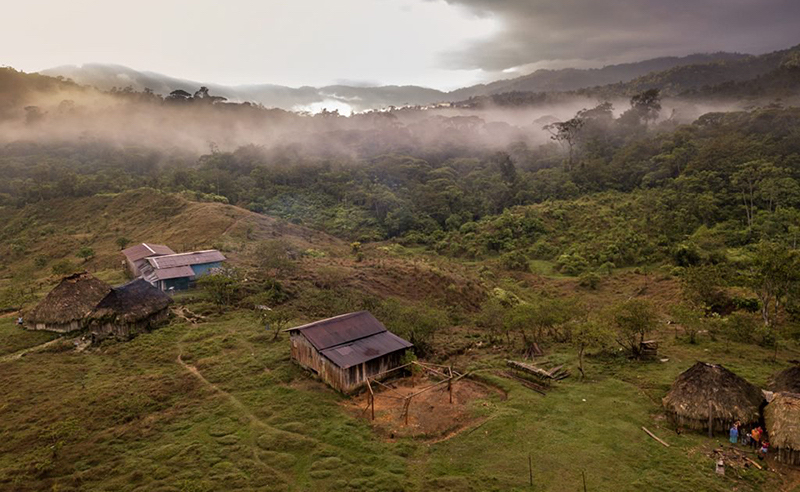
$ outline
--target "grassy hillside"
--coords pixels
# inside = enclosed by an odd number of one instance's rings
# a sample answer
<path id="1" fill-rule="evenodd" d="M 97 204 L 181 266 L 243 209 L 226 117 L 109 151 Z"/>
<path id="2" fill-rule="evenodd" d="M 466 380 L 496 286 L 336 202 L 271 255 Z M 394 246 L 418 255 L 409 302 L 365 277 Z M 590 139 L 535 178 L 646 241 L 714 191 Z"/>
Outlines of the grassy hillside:
<path id="1" fill-rule="evenodd" d="M 567 365 L 574 376 L 552 387 L 545 397 L 501 375 L 507 358 L 519 358 L 520 343 L 515 333 L 507 344 L 483 328 L 482 309 L 491 297 L 512 295 L 529 301 L 578 298 L 592 311 L 635 296 L 653 302 L 663 322 L 681 294 L 677 281 L 669 275 L 618 270 L 593 289 L 581 287 L 579 279 L 544 269 L 538 273 L 506 271 L 491 261 L 475 262 L 443 257 L 391 243 L 364 244 L 359 251 L 335 238 L 228 205 L 190 201 L 145 189 L 118 195 L 45 202 L 22 209 L 3 209 L 2 252 L 13 257 L 3 270 L 5 284 L 34 283 L 41 294 L 55 281 L 50 266 L 66 257 L 78 263 L 74 251 L 81 246 L 92 246 L 98 255 L 84 265 L 104 278 L 121 280 L 117 237 L 167 243 L 174 248 L 221 247 L 248 277 L 258 274 L 264 246 L 279 243 L 292 254 L 266 267 L 288 296 L 271 305 L 288 317 L 288 325 L 356 309 L 370 309 L 393 330 L 409 338 L 423 327 L 439 326 L 426 343 L 428 360 L 452 365 L 498 390 L 465 403 L 471 426 L 436 435 L 391 438 L 352 411 L 346 400 L 291 362 L 286 336 L 274 340 L 260 314 L 243 303 L 220 308 L 198 290 L 175 298 L 179 307 L 200 315 L 192 323 L 176 316 L 167 326 L 126 343 L 109 342 L 77 352 L 70 341 L 58 341 L 18 358 L 20 351 L 53 340 L 52 334 L 26 332 L 14 325 L 14 315 L 0 317 L 0 490 L 152 490 L 175 491 L 248 490 L 579 490 L 585 472 L 588 490 L 674 490 L 677 483 L 699 490 L 793 490 L 800 479 L 796 471 L 730 470 L 725 478 L 713 474 L 715 441 L 700 435 L 676 435 L 661 413 L 660 402 L 674 377 L 698 360 L 722 363 L 759 386 L 800 353 L 792 342 L 774 349 L 701 335 L 697 344 L 688 344 L 682 328 L 661 323 L 652 335 L 661 342 L 660 362 L 631 361 L 616 351 L 591 351 L 585 381 L 577 377 L 575 348 L 563 342 L 547 341 L 541 366 Z M 644 425 L 673 445 L 665 449 L 640 430 Z M 528 486 L 530 455 L 535 486 Z M 34 261 L 46 255 L 46 265 Z"/>

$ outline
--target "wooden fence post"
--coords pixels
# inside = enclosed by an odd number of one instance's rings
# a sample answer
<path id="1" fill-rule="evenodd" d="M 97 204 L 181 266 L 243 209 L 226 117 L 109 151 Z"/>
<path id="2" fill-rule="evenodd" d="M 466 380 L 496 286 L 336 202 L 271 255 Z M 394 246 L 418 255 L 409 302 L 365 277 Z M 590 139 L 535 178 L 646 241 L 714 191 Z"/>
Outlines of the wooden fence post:
<path id="1" fill-rule="evenodd" d="M 708 436 L 709 438 L 713 438 L 713 410 L 712 403 L 709 399 L 708 404 L 708 411 L 709 415 L 708 420 Z"/>

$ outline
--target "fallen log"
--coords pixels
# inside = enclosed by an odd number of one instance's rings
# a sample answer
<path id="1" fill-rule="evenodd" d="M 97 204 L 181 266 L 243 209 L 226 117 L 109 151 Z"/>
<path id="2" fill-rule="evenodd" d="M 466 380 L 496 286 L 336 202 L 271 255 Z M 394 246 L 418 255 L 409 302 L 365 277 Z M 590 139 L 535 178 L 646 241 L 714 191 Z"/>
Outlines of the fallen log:
<path id="1" fill-rule="evenodd" d="M 549 380 L 554 379 L 553 375 L 547 371 L 533 365 L 515 361 L 510 360 L 506 360 L 507 366 L 527 373 L 540 378 Z"/>
<path id="2" fill-rule="evenodd" d="M 745 461 L 746 460 L 751 463 L 755 466 L 760 470 L 761 470 L 764 468 L 756 462 L 749 458 L 745 457 Z"/>
<path id="3" fill-rule="evenodd" d="M 645 432 L 651 437 L 666 447 L 670 447 L 670 445 L 661 439 L 659 438 L 646 428 L 643 426 L 640 428 Z"/>

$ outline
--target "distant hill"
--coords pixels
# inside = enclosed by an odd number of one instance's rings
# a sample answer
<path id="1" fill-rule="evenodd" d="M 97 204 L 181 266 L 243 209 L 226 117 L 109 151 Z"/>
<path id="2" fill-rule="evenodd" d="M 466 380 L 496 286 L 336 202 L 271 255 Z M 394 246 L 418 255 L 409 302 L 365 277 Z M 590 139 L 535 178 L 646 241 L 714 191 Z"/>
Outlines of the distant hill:
<path id="1" fill-rule="evenodd" d="M 204 81 L 193 81 L 146 71 L 139 71 L 120 65 L 98 64 L 85 64 L 80 66 L 63 66 L 41 71 L 43 75 L 60 76 L 70 79 L 79 84 L 97 87 L 102 90 L 130 87 L 139 92 L 148 88 L 161 95 L 166 95 L 178 88 L 193 93 L 202 86 L 208 87 L 211 94 L 224 97 L 232 101 L 260 103 L 267 107 L 274 107 L 289 110 L 311 109 L 312 104 L 333 109 L 347 107 L 360 111 L 391 106 L 422 105 L 447 99 L 446 93 L 437 90 L 414 86 L 359 87 L 342 85 L 335 85 L 316 88 L 307 86 L 297 88 L 268 84 L 257 84 L 230 86 Z"/>
<path id="2" fill-rule="evenodd" d="M 159 94 L 165 95 L 179 88 L 192 93 L 202 86 L 208 87 L 213 95 L 225 97 L 232 101 L 247 101 L 288 110 L 350 108 L 355 112 L 392 106 L 423 105 L 446 101 L 458 101 L 472 97 L 509 92 L 563 92 L 629 81 L 654 71 L 662 71 L 671 68 L 715 62 L 730 62 L 750 58 L 749 54 L 721 53 L 697 54 L 684 57 L 666 57 L 593 69 L 539 70 L 527 76 L 468 87 L 448 92 L 416 86 L 391 86 L 369 87 L 338 85 L 319 87 L 304 86 L 297 88 L 268 84 L 257 84 L 232 86 L 178 78 L 152 72 L 135 70 L 121 65 L 91 64 L 63 66 L 41 71 L 45 75 L 66 77 L 79 84 L 93 86 L 103 90 L 128 87 L 138 91 L 148 88 Z"/>
<path id="3" fill-rule="evenodd" d="M 683 57 L 662 57 L 638 62 L 606 66 L 598 69 L 578 69 L 570 68 L 558 70 L 538 70 L 531 74 L 512 79 L 496 81 L 488 84 L 472 86 L 454 91 L 449 94 L 454 100 L 460 100 L 475 96 L 496 94 L 508 92 L 563 92 L 630 81 L 652 72 L 658 72 L 678 67 L 719 62 L 729 62 L 750 58 L 750 55 L 734 53 L 718 52 L 709 54 L 695 54 Z"/>
<path id="4" fill-rule="evenodd" d="M 774 99 L 800 96 L 800 46 L 761 55 L 738 55 L 724 56 L 720 59 L 708 62 L 674 66 L 664 70 L 651 72 L 627 81 L 577 89 L 571 91 L 513 90 L 473 96 L 457 101 L 460 107 L 478 107 L 490 105 L 513 107 L 531 106 L 561 102 L 580 96 L 601 100 L 611 100 L 617 98 L 626 98 L 648 89 L 659 88 L 664 96 L 675 96 L 701 98 L 754 99 Z"/>

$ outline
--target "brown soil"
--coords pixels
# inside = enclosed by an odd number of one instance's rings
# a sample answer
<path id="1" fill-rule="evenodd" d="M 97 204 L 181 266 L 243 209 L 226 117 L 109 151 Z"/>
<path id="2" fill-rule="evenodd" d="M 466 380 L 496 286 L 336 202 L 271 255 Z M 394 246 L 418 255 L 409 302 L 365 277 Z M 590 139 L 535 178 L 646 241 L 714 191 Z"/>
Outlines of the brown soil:
<path id="1" fill-rule="evenodd" d="M 375 420 L 371 422 L 376 433 L 388 439 L 400 437 L 418 437 L 435 440 L 444 436 L 451 437 L 468 428 L 472 427 L 486 418 L 475 414 L 481 406 L 489 406 L 490 402 L 482 401 L 494 394 L 502 395 L 501 391 L 465 378 L 452 383 L 453 403 L 450 403 L 446 382 L 410 399 L 407 426 L 403 419 L 404 398 L 438 382 L 428 378 L 405 378 L 387 383 L 390 389 L 373 384 L 375 392 Z M 364 392 L 342 403 L 357 417 L 369 420 L 372 413 L 368 410 L 369 392 Z"/>

